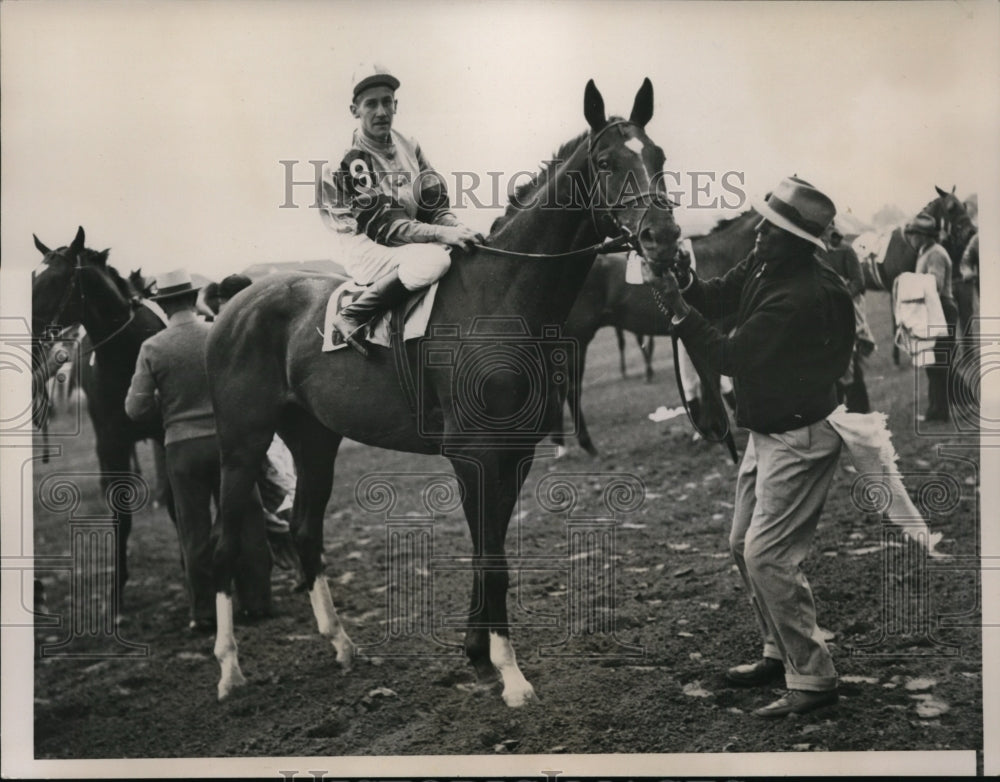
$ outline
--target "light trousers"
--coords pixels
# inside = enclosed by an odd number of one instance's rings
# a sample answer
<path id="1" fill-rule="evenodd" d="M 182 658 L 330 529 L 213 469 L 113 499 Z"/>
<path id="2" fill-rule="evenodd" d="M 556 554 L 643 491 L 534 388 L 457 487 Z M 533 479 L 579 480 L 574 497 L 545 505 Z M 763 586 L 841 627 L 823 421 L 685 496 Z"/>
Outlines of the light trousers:
<path id="1" fill-rule="evenodd" d="M 730 548 L 748 591 L 763 639 L 763 656 L 784 661 L 786 686 L 790 689 L 821 691 L 836 688 L 837 677 L 832 658 L 818 628 L 812 591 L 800 566 L 809 550 L 838 462 L 842 439 L 825 419 L 814 424 L 781 434 L 763 434 L 752 431 L 738 474 Z"/>
<path id="2" fill-rule="evenodd" d="M 450 268 L 451 259 L 448 246 L 440 243 L 412 243 L 394 247 L 379 244 L 362 234 L 342 237 L 340 244 L 342 253 L 340 259 L 347 273 L 359 284 L 368 284 L 397 268 L 401 283 L 409 290 L 417 290 L 427 287 L 441 278 Z"/>

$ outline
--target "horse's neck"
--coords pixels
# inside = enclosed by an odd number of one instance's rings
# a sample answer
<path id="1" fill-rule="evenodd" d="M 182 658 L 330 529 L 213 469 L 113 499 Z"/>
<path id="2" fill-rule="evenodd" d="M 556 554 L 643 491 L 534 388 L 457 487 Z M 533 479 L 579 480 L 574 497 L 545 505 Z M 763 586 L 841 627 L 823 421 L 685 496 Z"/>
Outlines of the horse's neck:
<path id="1" fill-rule="evenodd" d="M 734 220 L 721 230 L 691 240 L 695 257 L 694 261 L 699 277 L 705 279 L 720 276 L 741 261 L 753 248 L 755 237 L 755 227 L 761 218 L 756 213 L 750 212 Z"/>
<path id="2" fill-rule="evenodd" d="M 475 250 L 467 257 L 460 259 L 449 278 L 459 280 L 465 297 L 472 302 L 471 312 L 476 315 L 519 316 L 527 322 L 533 333 L 543 324 L 564 323 L 597 253 L 579 255 L 568 258 L 511 258 L 490 254 L 488 250 Z M 588 211 L 576 209 L 543 207 L 555 202 L 542 193 L 533 204 L 519 211 L 495 234 L 490 237 L 490 246 L 513 252 L 556 255 L 587 247 L 598 240 Z"/>

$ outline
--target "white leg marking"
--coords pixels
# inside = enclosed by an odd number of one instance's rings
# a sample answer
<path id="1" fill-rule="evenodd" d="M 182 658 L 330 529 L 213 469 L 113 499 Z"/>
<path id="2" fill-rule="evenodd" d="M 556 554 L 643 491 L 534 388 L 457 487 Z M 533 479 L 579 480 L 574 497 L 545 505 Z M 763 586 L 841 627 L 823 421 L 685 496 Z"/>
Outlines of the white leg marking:
<path id="1" fill-rule="evenodd" d="M 501 676 L 503 685 L 502 698 L 509 707 L 516 708 L 537 700 L 533 687 L 524 677 L 517 665 L 514 649 L 508 637 L 502 636 L 494 632 L 490 632 L 490 660 Z"/>
<path id="2" fill-rule="evenodd" d="M 563 445 L 558 445 L 556 451 L 555 458 L 560 459 L 564 457 L 568 452 L 567 448 Z"/>
<path id="3" fill-rule="evenodd" d="M 318 576 L 310 593 L 310 600 L 317 623 L 319 632 L 324 636 L 330 638 L 336 653 L 336 661 L 346 670 L 350 670 L 355 652 L 355 647 L 342 625 L 335 609 L 328 585 L 327 579 L 323 576 Z"/>
<path id="4" fill-rule="evenodd" d="M 238 651 L 234 633 L 233 612 L 232 598 L 223 592 L 218 592 L 216 598 L 217 630 L 214 651 L 215 656 L 221 667 L 221 676 L 218 686 L 218 697 L 220 701 L 228 697 L 235 688 L 246 684 L 246 680 L 241 671 L 238 660 Z"/>

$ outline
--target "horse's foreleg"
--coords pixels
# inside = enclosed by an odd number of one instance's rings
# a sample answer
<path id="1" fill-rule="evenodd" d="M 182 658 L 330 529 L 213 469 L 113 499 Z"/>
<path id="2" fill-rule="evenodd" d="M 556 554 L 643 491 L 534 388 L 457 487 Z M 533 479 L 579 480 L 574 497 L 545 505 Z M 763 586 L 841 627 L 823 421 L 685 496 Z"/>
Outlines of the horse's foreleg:
<path id="1" fill-rule="evenodd" d="M 618 326 L 614 327 L 619 354 L 620 374 L 623 379 L 627 377 L 626 361 L 625 356 L 625 341 L 623 329 Z M 640 340 L 641 345 L 641 339 L 636 335 Z"/>
<path id="2" fill-rule="evenodd" d="M 651 335 L 642 336 L 636 334 L 643 357 L 645 366 L 645 379 L 647 383 L 653 382 L 654 372 L 652 366 L 652 361 L 654 349 L 654 337 Z"/>
<path id="3" fill-rule="evenodd" d="M 568 388 L 567 399 L 571 418 L 577 425 L 577 439 L 581 447 L 591 456 L 597 456 L 598 452 L 590 436 L 582 409 L 582 381 L 585 368 L 586 350 L 586 345 L 582 345 L 578 358 L 578 371 L 570 374 L 568 381 Z"/>
<path id="4" fill-rule="evenodd" d="M 502 697 L 509 707 L 520 707 L 537 699 L 534 690 L 519 668 L 510 635 L 506 601 L 509 582 L 508 564 L 505 552 L 505 539 L 512 512 L 533 458 L 533 450 L 519 451 L 488 451 L 452 456 L 452 460 L 465 492 L 463 502 L 473 541 L 474 586 L 469 625 L 466 637 L 466 653 L 482 679 L 489 679 L 495 669 L 503 684 Z"/>

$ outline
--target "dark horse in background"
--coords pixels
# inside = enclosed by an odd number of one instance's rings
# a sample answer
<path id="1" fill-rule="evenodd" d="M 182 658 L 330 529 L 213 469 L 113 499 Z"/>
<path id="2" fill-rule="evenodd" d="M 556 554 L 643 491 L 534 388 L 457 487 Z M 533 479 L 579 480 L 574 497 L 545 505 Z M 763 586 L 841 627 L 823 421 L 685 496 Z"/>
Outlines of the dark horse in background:
<path id="1" fill-rule="evenodd" d="M 576 424 L 578 442 L 590 455 L 598 455 L 589 433 L 581 403 L 581 382 L 583 378 L 587 348 L 599 329 L 610 325 L 639 334 L 652 335 L 670 335 L 670 318 L 659 309 L 648 286 L 630 284 L 625 281 L 626 255 L 612 254 L 598 259 L 591 270 L 565 324 L 564 335 L 577 341 L 578 371 L 570 371 L 563 391 L 572 419 Z M 708 279 L 725 274 L 752 250 L 755 239 L 754 228 L 761 218 L 755 211 L 750 210 L 734 218 L 720 221 L 709 234 L 691 238 L 696 268 L 700 278 Z M 689 401 L 695 426 L 707 435 L 715 437 L 722 435 L 726 422 L 722 399 L 718 391 L 718 376 L 705 366 L 694 363 L 700 379 L 699 397 Z M 562 415 L 556 420 L 552 435 L 553 441 L 560 447 L 565 446 Z M 718 326 L 726 332 L 733 323 L 719 322 Z"/>
<path id="2" fill-rule="evenodd" d="M 904 226 L 897 226 L 889 232 L 878 236 L 874 243 L 871 236 L 862 236 L 855 240 L 854 247 L 861 263 L 867 289 L 892 293 L 894 281 L 902 272 L 914 272 L 917 259 L 917 252 L 904 235 Z M 955 187 L 949 192 L 935 186 L 938 197 L 928 203 L 920 212 L 934 217 L 939 230 L 939 241 L 952 259 L 953 275 L 958 268 L 962 253 L 976 231 L 964 203 L 954 195 Z M 967 329 L 972 312 L 960 312 L 957 333 L 961 334 Z M 892 356 L 895 364 L 899 365 L 899 349 L 894 344 Z M 891 308 L 893 340 L 896 326 L 893 301 Z"/>
<path id="3" fill-rule="evenodd" d="M 293 452 L 298 475 L 292 526 L 301 564 L 302 588 L 308 591 L 320 633 L 330 639 L 340 664 L 348 667 L 356 651 L 337 615 L 321 563 L 325 509 L 331 493 L 336 452 L 344 436 L 370 445 L 415 453 L 445 455 L 454 467 L 473 544 L 471 601 L 464 648 L 481 681 L 502 681 L 504 702 L 515 708 L 533 700 L 535 692 L 518 667 L 510 637 L 507 604 L 509 570 L 504 544 L 512 512 L 558 400 L 553 388 L 563 340 L 555 340 L 606 236 L 619 236 L 624 225 L 648 247 L 674 252 L 679 232 L 663 186 L 652 187 L 666 158 L 643 130 L 653 113 L 652 85 L 647 78 L 639 90 L 629 120 L 606 119 L 602 97 L 592 81 L 585 86 L 584 111 L 590 130 L 562 146 L 555 163 L 538 174 L 523 206 L 508 208 L 507 217 L 483 246 L 456 255 L 435 296 L 428 337 L 389 350 L 373 346 L 368 360 L 351 350 L 322 354 L 317 329 L 322 325 L 328 299 L 344 278 L 294 273 L 266 277 L 240 293 L 215 324 L 208 346 L 208 364 L 222 458 L 221 535 L 216 552 L 218 634 L 214 651 L 221 667 L 220 700 L 243 682 L 233 630 L 231 593 L 241 527 L 250 517 L 243 512 L 263 456 L 276 430 Z M 406 376 L 418 379 L 412 401 L 404 389 Z M 513 350 L 520 358 L 512 365 L 503 361 Z"/>
<path id="4" fill-rule="evenodd" d="M 135 476 L 133 468 L 134 445 L 137 441 L 151 438 L 162 443 L 163 427 L 136 424 L 125 414 L 124 403 L 142 341 L 166 327 L 160 317 L 141 303 L 127 283 L 108 262 L 109 250 L 97 251 L 85 247 L 85 233 L 81 226 L 71 244 L 52 251 L 35 236 L 35 245 L 43 255 L 42 268 L 35 273 L 32 286 L 32 328 L 35 336 L 77 324 L 85 326 L 87 336 L 81 345 L 80 362 L 89 368 L 81 374 L 81 386 L 86 394 L 88 410 L 94 429 L 102 489 L 106 494 L 124 475 Z M 132 520 L 131 509 L 115 507 L 118 520 L 115 606 L 121 611 L 123 588 L 128 576 L 126 551 Z"/>

